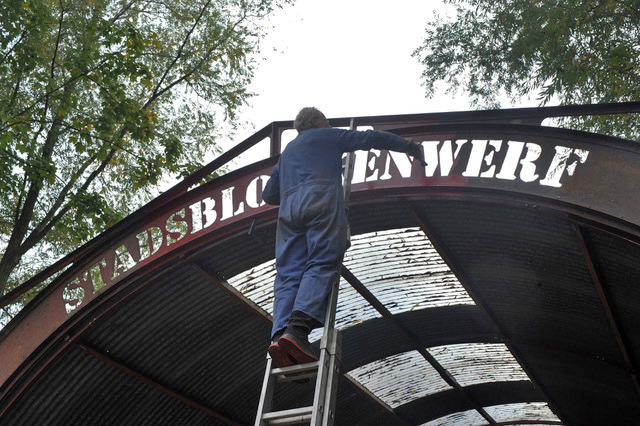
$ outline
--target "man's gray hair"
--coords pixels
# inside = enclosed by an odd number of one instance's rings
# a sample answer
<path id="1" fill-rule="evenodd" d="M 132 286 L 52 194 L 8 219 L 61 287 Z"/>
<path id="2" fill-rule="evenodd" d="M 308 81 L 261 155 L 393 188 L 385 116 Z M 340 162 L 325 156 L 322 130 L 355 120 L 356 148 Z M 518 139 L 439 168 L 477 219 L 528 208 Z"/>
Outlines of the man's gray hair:
<path id="1" fill-rule="evenodd" d="M 314 107 L 306 107 L 301 109 L 295 119 L 294 124 L 295 129 L 299 132 L 310 129 L 316 127 L 312 121 L 314 119 L 324 120 L 326 117 L 321 111 Z"/>

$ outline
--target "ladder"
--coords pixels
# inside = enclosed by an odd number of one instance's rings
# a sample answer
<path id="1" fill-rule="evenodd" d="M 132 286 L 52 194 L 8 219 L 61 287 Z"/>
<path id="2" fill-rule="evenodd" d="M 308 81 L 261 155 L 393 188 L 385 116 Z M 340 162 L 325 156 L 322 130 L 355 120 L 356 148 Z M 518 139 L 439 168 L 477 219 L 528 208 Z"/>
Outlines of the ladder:
<path id="1" fill-rule="evenodd" d="M 340 273 L 334 280 L 327 308 L 323 333 L 320 345 L 320 355 L 318 361 L 281 368 L 276 368 L 268 353 L 263 384 L 255 422 L 255 426 L 278 425 L 287 425 L 304 423 L 316 426 L 328 426 L 333 425 L 335 418 L 335 410 L 337 391 L 337 385 L 340 375 L 341 345 L 341 335 L 335 327 L 335 321 L 339 287 Z M 273 407 L 273 395 L 276 383 L 292 381 L 304 381 L 316 376 L 313 404 L 309 406 L 278 411 L 271 411 Z M 344 177 L 344 192 L 345 208 L 349 209 L 350 189 L 355 159 L 355 153 L 347 153 Z M 346 238 L 350 239 L 350 230 L 348 225 Z M 352 118 L 350 129 L 355 129 L 355 124 Z"/>

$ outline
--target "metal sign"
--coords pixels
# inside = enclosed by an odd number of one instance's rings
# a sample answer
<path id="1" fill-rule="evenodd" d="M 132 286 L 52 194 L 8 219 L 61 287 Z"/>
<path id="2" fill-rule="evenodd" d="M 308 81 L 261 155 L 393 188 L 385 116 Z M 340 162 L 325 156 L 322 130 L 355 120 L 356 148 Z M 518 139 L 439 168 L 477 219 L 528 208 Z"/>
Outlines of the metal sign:
<path id="1" fill-rule="evenodd" d="M 609 217 L 623 225 L 640 226 L 640 199 L 636 196 L 640 189 L 640 150 L 633 143 L 603 136 L 545 127 L 498 124 L 452 124 L 399 128 L 396 133 L 412 137 L 423 146 L 426 163 L 425 167 L 403 153 L 380 151 L 358 152 L 356 156 L 352 190 L 354 194 L 365 193 L 370 197 L 434 194 L 450 188 L 502 191 L 554 203 L 561 202 L 578 209 Z M 203 237 L 241 229 L 252 218 L 275 209 L 263 202 L 261 195 L 275 161 L 273 157 L 224 176 L 174 198 L 152 214 L 141 217 L 136 228 L 116 238 L 106 246 L 102 246 L 70 268 L 53 283 L 46 296 L 39 299 L 0 341 L 0 383 L 4 383 L 30 354 L 64 323 L 72 319 L 94 299 L 138 271 L 148 272 L 164 257 L 178 249 L 197 244 Z"/>

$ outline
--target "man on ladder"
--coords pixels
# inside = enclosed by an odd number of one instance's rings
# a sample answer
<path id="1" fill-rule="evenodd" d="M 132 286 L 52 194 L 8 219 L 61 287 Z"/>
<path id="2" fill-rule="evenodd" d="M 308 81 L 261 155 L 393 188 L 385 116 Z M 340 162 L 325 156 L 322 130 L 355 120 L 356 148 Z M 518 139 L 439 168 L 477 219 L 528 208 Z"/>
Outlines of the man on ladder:
<path id="1" fill-rule="evenodd" d="M 274 301 L 272 339 L 268 351 L 275 364 L 279 367 L 308 363 L 318 359 L 307 338 L 312 329 L 321 326 L 325 319 L 327 304 L 333 285 L 338 279 L 344 254 L 348 246 L 346 208 L 343 193 L 341 172 L 343 153 L 359 150 L 382 149 L 404 152 L 423 161 L 422 147 L 412 140 L 403 138 L 388 132 L 371 130 L 361 131 L 332 128 L 323 113 L 314 107 L 301 109 L 294 122 L 294 127 L 300 133 L 283 151 L 262 194 L 265 202 L 274 205 L 280 205 L 277 225 L 276 246 L 276 264 L 277 274 L 274 284 Z"/>

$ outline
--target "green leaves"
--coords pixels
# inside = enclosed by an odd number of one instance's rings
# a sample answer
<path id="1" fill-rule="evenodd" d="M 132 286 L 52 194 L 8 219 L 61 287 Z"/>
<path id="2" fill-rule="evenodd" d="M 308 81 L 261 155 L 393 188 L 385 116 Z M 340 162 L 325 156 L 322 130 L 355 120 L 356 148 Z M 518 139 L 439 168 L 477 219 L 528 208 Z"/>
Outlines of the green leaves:
<path id="1" fill-rule="evenodd" d="M 433 19 L 428 25 L 424 42 L 414 53 L 424 66 L 423 81 L 429 96 L 434 93 L 436 82 L 445 81 L 452 91 L 461 90 L 469 94 L 476 105 L 487 107 L 497 107 L 502 93 L 506 93 L 512 101 L 531 96 L 537 97 L 542 105 L 554 100 L 564 104 L 633 101 L 640 99 L 640 46 L 637 41 L 640 35 L 640 0 L 619 1 L 593 0 L 576 2 L 571 0 L 510 0 L 506 1 L 468 0 L 447 0 L 457 8 L 454 20 Z"/>
<path id="2" fill-rule="evenodd" d="M 275 8 L 287 4 L 289 0 L 174 0 L 170 2 L 103 0 L 82 1 L 78 0 L 0 1 L 0 69 L 3 79 L 0 89 L 0 251 L 0 291 L 4 286 L 22 255 L 42 242 L 58 257 L 127 215 L 157 193 L 156 185 L 164 179 L 185 174 L 199 167 L 207 153 L 214 150 L 221 118 L 233 121 L 236 109 L 251 95 L 245 90 L 253 75 L 252 60 L 263 31 L 261 20 Z"/>

